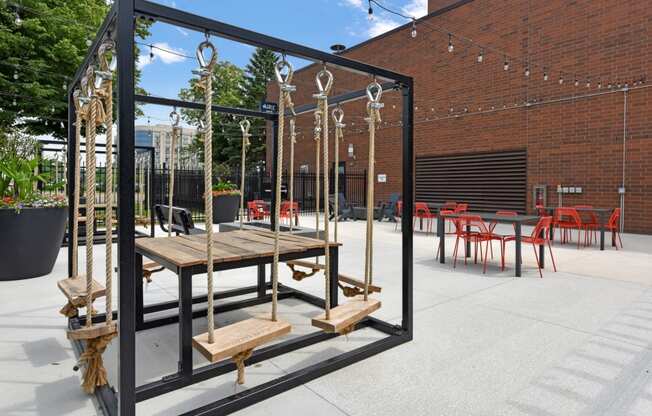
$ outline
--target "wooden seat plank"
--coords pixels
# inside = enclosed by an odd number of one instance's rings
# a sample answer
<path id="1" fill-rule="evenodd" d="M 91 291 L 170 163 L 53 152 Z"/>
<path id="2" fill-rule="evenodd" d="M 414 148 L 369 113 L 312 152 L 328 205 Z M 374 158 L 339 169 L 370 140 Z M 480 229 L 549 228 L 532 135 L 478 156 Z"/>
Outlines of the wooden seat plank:
<path id="1" fill-rule="evenodd" d="M 359 280 L 349 276 L 340 274 L 338 276 L 338 280 L 343 283 L 348 284 L 352 286 L 364 289 L 364 281 Z M 369 287 L 369 293 L 380 293 L 382 288 L 378 286 L 370 284 Z"/>
<path id="2" fill-rule="evenodd" d="M 106 324 L 105 322 L 100 324 L 95 324 L 89 327 L 85 326 L 77 329 L 67 331 L 67 338 L 71 340 L 87 340 L 92 339 L 111 334 L 117 334 L 117 327 L 116 323 Z"/>
<path id="3" fill-rule="evenodd" d="M 86 281 L 85 276 L 80 276 L 74 278 L 70 278 L 58 281 L 57 285 L 62 292 L 67 298 L 72 305 L 78 307 L 86 304 Z M 92 280 L 92 298 L 95 299 L 105 295 L 106 291 L 104 286 L 95 280 Z"/>
<path id="4" fill-rule="evenodd" d="M 161 265 L 155 262 L 149 262 L 144 264 L 143 265 L 143 270 L 146 271 L 152 271 L 161 267 L 162 267 Z"/>
<path id="5" fill-rule="evenodd" d="M 214 363 L 233 356 L 239 353 L 256 348 L 261 345 L 269 342 L 279 337 L 290 333 L 291 329 L 291 324 L 281 321 L 271 321 L 270 319 L 260 317 L 258 318 L 252 318 L 223 327 L 215 329 L 214 334 L 215 343 L 210 344 L 208 341 L 208 332 L 193 337 L 193 346 L 210 361 Z"/>
<path id="6" fill-rule="evenodd" d="M 292 261 L 287 261 L 286 264 L 296 266 L 307 268 L 320 270 L 324 270 L 325 269 L 325 265 L 313 262 L 306 261 L 304 260 L 290 260 Z"/>
<path id="7" fill-rule="evenodd" d="M 362 297 L 356 297 L 330 310 L 330 319 L 327 320 L 324 313 L 312 319 L 312 325 L 320 328 L 329 333 L 339 333 L 346 330 L 353 325 L 380 308 L 382 303 L 379 300 L 370 298 L 365 302 Z"/>

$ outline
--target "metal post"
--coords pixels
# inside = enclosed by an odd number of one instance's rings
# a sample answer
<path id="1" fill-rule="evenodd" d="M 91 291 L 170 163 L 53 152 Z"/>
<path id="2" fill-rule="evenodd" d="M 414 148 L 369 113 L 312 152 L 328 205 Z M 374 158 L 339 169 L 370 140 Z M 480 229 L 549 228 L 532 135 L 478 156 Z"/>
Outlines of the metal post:
<path id="1" fill-rule="evenodd" d="M 75 128 L 73 123 L 76 122 L 73 98 L 71 93 L 68 93 L 68 161 L 68 176 L 67 180 L 68 198 L 68 226 L 66 239 L 68 244 L 68 275 L 69 277 L 73 275 L 73 245 L 71 239 L 71 232 L 74 221 L 74 211 L 75 173 L 77 169 L 78 161 L 75 156 L 76 141 Z"/>
<path id="2" fill-rule="evenodd" d="M 402 229 L 402 328 L 411 340 L 413 329 L 413 209 L 414 187 L 414 159 L 413 136 L 413 116 L 414 100 L 413 83 L 411 78 L 408 83 L 402 87 L 403 103 L 402 115 L 403 163 L 403 196 Z"/>
<path id="3" fill-rule="evenodd" d="M 135 332 L 136 328 L 135 293 L 135 279 L 134 272 L 135 262 L 134 191 L 135 157 L 134 150 L 134 115 L 135 111 L 134 94 L 134 33 L 135 29 L 134 0 L 120 0 L 117 4 L 118 9 L 116 21 L 118 69 L 118 143 L 119 178 L 118 228 L 119 232 L 118 247 L 119 314 L 118 318 L 119 332 L 118 370 L 119 414 L 123 416 L 135 416 L 135 367 Z"/>
<path id="4" fill-rule="evenodd" d="M 150 235 L 152 238 L 155 237 L 155 219 L 154 206 L 153 189 L 155 170 L 155 151 L 153 147 L 149 149 L 150 155 L 150 171 L 148 187 L 148 199 L 150 215 Z"/>

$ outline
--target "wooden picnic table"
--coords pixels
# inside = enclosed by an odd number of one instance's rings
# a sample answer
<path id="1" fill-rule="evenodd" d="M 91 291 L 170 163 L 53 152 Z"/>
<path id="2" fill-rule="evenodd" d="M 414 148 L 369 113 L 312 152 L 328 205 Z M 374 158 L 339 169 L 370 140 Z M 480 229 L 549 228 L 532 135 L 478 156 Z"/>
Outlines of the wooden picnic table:
<path id="1" fill-rule="evenodd" d="M 503 216 L 487 212 L 464 212 L 466 213 L 448 214 L 444 216 L 440 215 L 437 216 L 437 231 L 440 257 L 439 258 L 441 264 L 445 264 L 445 241 L 444 218 L 458 218 L 463 215 L 476 215 L 486 222 L 493 222 L 505 224 L 513 224 L 515 232 L 515 276 L 520 277 L 522 272 L 521 268 L 522 262 L 522 225 L 536 223 L 540 218 L 535 215 L 529 215 Z M 543 269 L 545 261 L 544 260 L 545 256 L 544 245 L 540 245 L 539 250 L 540 265 Z M 466 241 L 466 254 L 468 258 L 471 252 L 470 241 Z"/>
<path id="2" fill-rule="evenodd" d="M 572 207 L 568 207 L 575 209 L 579 213 L 593 213 L 597 214 L 599 222 L 600 232 L 600 250 L 604 252 L 605 246 L 605 236 L 606 226 L 613 209 L 605 208 Z M 554 210 L 561 207 L 550 207 L 546 206 L 544 209 L 549 216 L 554 216 Z M 553 240 L 554 234 L 554 227 L 550 227 L 550 239 Z M 612 235 L 612 246 L 616 247 L 616 242 Z"/>
<path id="3" fill-rule="evenodd" d="M 192 275 L 207 273 L 208 263 L 206 248 L 206 234 L 197 234 L 172 237 L 144 238 L 135 240 L 135 267 L 136 289 L 135 310 L 137 331 L 177 322 L 179 323 L 179 374 L 188 374 L 193 372 L 192 323 L 193 318 L 207 315 L 208 310 L 193 310 L 193 304 L 206 302 L 206 296 L 192 297 Z M 258 267 L 257 291 L 257 297 L 248 300 L 252 305 L 269 302 L 267 291 L 271 286 L 266 280 L 265 265 L 273 263 L 274 243 L 274 232 L 253 228 L 213 234 L 213 253 L 212 266 L 214 271 L 221 271 L 254 266 Z M 145 307 L 143 297 L 143 257 L 147 257 L 163 267 L 176 273 L 179 281 L 179 300 L 175 302 L 166 302 Z M 280 239 L 280 262 L 305 258 L 313 258 L 325 254 L 324 241 L 282 232 Z M 338 305 L 338 244 L 332 242 L 329 246 L 330 260 L 330 296 L 332 305 Z M 145 310 L 149 313 L 178 308 L 179 314 L 145 320 Z M 252 291 L 246 287 L 224 292 L 215 293 L 215 299 L 221 299 L 236 295 L 243 295 Z M 283 287 L 279 287 L 279 299 L 284 297 Z"/>

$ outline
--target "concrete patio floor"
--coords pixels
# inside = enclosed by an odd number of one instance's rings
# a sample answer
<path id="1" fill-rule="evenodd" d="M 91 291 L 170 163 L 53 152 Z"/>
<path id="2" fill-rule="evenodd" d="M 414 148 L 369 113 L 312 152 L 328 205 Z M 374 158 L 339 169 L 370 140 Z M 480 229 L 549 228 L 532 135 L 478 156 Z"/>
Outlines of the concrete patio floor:
<path id="1" fill-rule="evenodd" d="M 524 277 L 513 278 L 513 244 L 508 246 L 507 271 L 500 272 L 498 244 L 486 276 L 481 266 L 435 262 L 435 236 L 416 232 L 414 239 L 414 341 L 363 361 L 241 411 L 241 415 L 295 414 L 326 415 L 518 415 L 541 416 L 603 415 L 652 416 L 652 236 L 623 235 L 625 250 L 589 248 L 555 244 L 553 248 L 559 271 L 554 274 L 548 261 L 543 280 L 539 278 L 531 248 L 524 246 Z M 94 400 L 81 391 L 79 374 L 72 371 L 76 358 L 65 333 L 66 321 L 57 311 L 64 303 L 55 281 L 66 277 L 66 250 L 62 249 L 52 274 L 42 278 L 0 283 L 0 415 L 98 415 Z M 375 223 L 375 283 L 382 286 L 382 308 L 373 315 L 397 323 L 400 318 L 400 234 L 392 223 Z M 247 368 L 247 388 L 333 355 L 358 347 L 382 336 L 369 328 Z M 155 380 L 177 369 L 177 326 L 172 325 L 138 333 L 137 370 L 138 383 Z M 236 392 L 232 373 L 138 404 L 138 415 L 175 415 Z M 340 225 L 341 254 L 340 271 L 361 277 L 365 222 L 347 222 Z M 292 337 L 312 331 L 309 318 L 318 313 L 317 308 L 296 301 L 282 301 L 278 311 L 293 325 Z M 146 303 L 175 299 L 177 292 L 176 276 L 162 271 L 145 290 Z M 257 272 L 251 268 L 216 274 L 219 290 L 254 284 Z M 298 284 L 291 279 L 288 269 L 283 266 L 281 282 L 323 296 L 323 279 L 319 274 Z M 263 306 L 217 316 L 218 322 L 224 324 L 270 308 Z M 112 343 L 105 358 L 110 380 L 116 382 L 116 342 Z M 103 246 L 95 246 L 96 272 L 99 277 L 104 266 Z M 205 292 L 205 276 L 196 276 L 193 281 L 195 295 Z M 194 320 L 194 333 L 205 331 L 206 319 Z M 454 239 L 447 239 L 447 253 L 451 255 Z M 302 224 L 312 225 L 315 219 L 302 216 Z M 207 363 L 195 353 L 196 366 Z"/>

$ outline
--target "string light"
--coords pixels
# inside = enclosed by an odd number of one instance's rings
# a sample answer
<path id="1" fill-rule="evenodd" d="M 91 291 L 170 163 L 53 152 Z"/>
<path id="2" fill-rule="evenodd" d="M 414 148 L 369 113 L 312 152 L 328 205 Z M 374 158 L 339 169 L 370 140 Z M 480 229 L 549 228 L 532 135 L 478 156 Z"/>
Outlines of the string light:
<path id="1" fill-rule="evenodd" d="M 598 89 L 601 89 L 602 88 L 602 84 L 600 80 L 598 83 Z"/>
<path id="2" fill-rule="evenodd" d="M 62 89 L 65 91 L 67 91 L 67 83 L 64 81 L 62 85 Z"/>
<path id="3" fill-rule="evenodd" d="M 590 88 L 591 84 L 590 80 L 591 79 L 587 78 L 586 85 L 587 88 Z"/>
<path id="4" fill-rule="evenodd" d="M 92 45 L 92 41 L 89 39 L 87 39 L 86 42 L 86 46 L 89 47 Z"/>
<path id="5" fill-rule="evenodd" d="M 485 50 L 481 49 L 477 58 L 477 62 L 480 63 L 482 63 L 484 59 L 484 51 Z"/>
<path id="6" fill-rule="evenodd" d="M 509 63 L 506 56 L 505 55 L 503 69 L 506 71 L 510 70 L 509 69 Z"/>
<path id="7" fill-rule="evenodd" d="M 412 25 L 411 36 L 412 38 L 416 38 L 417 36 L 416 22 L 417 21 L 413 20 Z"/>
<path id="8" fill-rule="evenodd" d="M 153 61 L 154 57 L 153 49 L 153 45 L 150 44 L 149 47 L 150 45 L 150 51 L 149 55 L 150 63 Z"/>
<path id="9" fill-rule="evenodd" d="M 448 45 L 448 52 L 451 53 L 454 51 L 454 47 L 452 41 L 452 36 L 449 32 L 448 37 L 449 38 Z"/>
<path id="10" fill-rule="evenodd" d="M 13 79 L 16 80 L 18 80 L 19 76 L 17 70 L 15 70 L 13 75 Z"/>
<path id="11" fill-rule="evenodd" d="M 525 76 L 528 77 L 530 76 L 530 71 L 529 66 L 526 66 L 524 73 Z"/>
<path id="12" fill-rule="evenodd" d="M 65 126 L 63 122 L 64 121 L 60 122 L 60 126 L 62 129 L 66 127 Z"/>
<path id="13" fill-rule="evenodd" d="M 560 72 L 559 83 L 561 86 L 564 82 L 564 79 L 562 74 Z"/>
<path id="14" fill-rule="evenodd" d="M 15 97 L 12 102 L 13 106 L 16 106 L 17 104 Z"/>
<path id="15" fill-rule="evenodd" d="M 15 24 L 18 28 L 19 27 L 21 26 L 23 22 L 19 15 L 18 10 L 16 10 L 15 15 Z"/>
<path id="16" fill-rule="evenodd" d="M 546 81 L 548 81 L 548 73 L 544 70 L 543 76 L 543 80 Z"/>
<path id="17" fill-rule="evenodd" d="M 369 20 L 373 20 L 373 10 L 371 2 L 371 0 L 369 0 L 368 3 L 369 7 L 368 8 L 368 16 Z"/>

